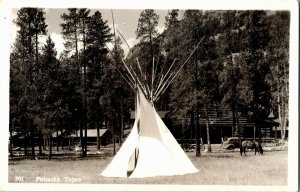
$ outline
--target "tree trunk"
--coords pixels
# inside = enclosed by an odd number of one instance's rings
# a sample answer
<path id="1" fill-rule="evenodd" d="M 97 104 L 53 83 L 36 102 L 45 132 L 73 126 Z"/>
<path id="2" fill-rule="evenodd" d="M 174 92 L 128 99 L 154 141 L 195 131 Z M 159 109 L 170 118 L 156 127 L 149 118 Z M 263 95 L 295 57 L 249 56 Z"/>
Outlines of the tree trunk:
<path id="1" fill-rule="evenodd" d="M 284 128 L 283 126 L 284 132 L 284 140 L 287 140 L 286 130 L 287 128 L 288 112 L 288 100 L 289 102 L 288 97 L 289 93 L 288 84 L 289 82 L 287 76 L 288 78 L 288 72 L 286 68 L 286 65 L 283 65 L 284 69 L 284 73 L 286 78 L 284 80 L 284 87 L 285 91 L 284 89 L 283 94 L 282 98 L 283 96 L 284 106 Z"/>
<path id="2" fill-rule="evenodd" d="M 283 140 L 286 140 L 287 139 L 286 130 L 287 126 L 288 114 L 288 103 L 286 103 L 284 101 L 287 99 L 284 97 L 288 97 L 287 96 L 288 89 L 286 89 L 283 93 L 283 97 L 282 95 L 283 99 L 282 98 L 283 102 L 285 103 L 282 104 L 284 105 L 283 112 L 283 129 L 284 135 Z"/>
<path id="3" fill-rule="evenodd" d="M 258 115 L 258 113 L 256 110 L 254 113 L 255 121 L 256 132 L 257 130 L 258 132 L 258 145 L 261 146 L 261 128 L 259 123 L 259 119 L 260 119 Z"/>
<path id="4" fill-rule="evenodd" d="M 27 142 L 28 138 L 27 140 L 27 134 L 24 139 L 24 155 L 27 156 L 28 155 L 27 148 L 28 144 L 27 146 L 28 140 Z"/>
<path id="5" fill-rule="evenodd" d="M 70 152 L 71 148 L 71 137 L 69 137 L 68 142 L 68 149 Z"/>
<path id="6" fill-rule="evenodd" d="M 84 121 L 81 121 L 80 126 L 80 143 L 82 151 L 82 152 L 81 156 L 84 157 L 84 147 L 83 142 L 84 144 L 83 140 L 84 139 L 83 136 L 82 122 Z"/>
<path id="7" fill-rule="evenodd" d="M 151 52 L 151 57 L 150 62 L 153 58 L 154 60 L 154 53 L 152 41 L 152 34 L 151 33 L 153 32 L 149 31 L 149 41 Z M 151 29 L 150 25 L 151 27 L 150 19 L 149 21 L 149 26 Z M 153 86 L 152 89 L 153 91 Z M 150 64 L 149 66 L 151 66 Z"/>
<path id="8" fill-rule="evenodd" d="M 256 141 L 256 125 L 254 125 L 254 141 Z"/>
<path id="9" fill-rule="evenodd" d="M 259 142 L 259 146 L 261 146 L 261 128 L 259 124 L 257 124 L 258 130 L 257 128 L 258 132 L 258 135 L 259 139 L 258 144 Z"/>
<path id="10" fill-rule="evenodd" d="M 237 131 L 239 143 L 240 149 L 240 154 L 242 154 L 242 147 L 241 132 L 239 120 L 239 116 L 240 115 L 236 114 Z M 236 113 L 239 113 L 237 111 L 237 107 L 235 107 L 236 109 Z"/>
<path id="11" fill-rule="evenodd" d="M 224 141 L 223 132 L 223 125 L 221 124 L 220 128 L 221 142 L 221 148 L 222 146 Z"/>
<path id="12" fill-rule="evenodd" d="M 44 146 L 45 146 L 44 150 L 47 150 L 47 147 L 49 150 L 48 141 L 48 137 L 44 137 Z"/>
<path id="13" fill-rule="evenodd" d="M 278 86 L 277 100 L 278 106 L 278 116 L 280 128 L 281 135 L 281 139 L 284 140 L 283 126 L 282 113 L 281 105 L 280 92 L 279 94 L 280 90 L 280 87 Z"/>
<path id="14" fill-rule="evenodd" d="M 192 111 L 191 116 L 191 118 L 190 122 L 191 120 L 190 125 L 190 139 L 189 144 L 193 144 L 193 136 L 194 122 L 194 114 Z"/>
<path id="15" fill-rule="evenodd" d="M 235 105 L 236 105 L 233 101 L 232 106 L 232 135 L 234 138 L 235 135 L 236 130 L 237 132 L 236 127 L 236 110 Z"/>
<path id="16" fill-rule="evenodd" d="M 51 160 L 52 156 L 52 142 L 53 140 L 51 135 L 50 134 L 49 141 L 50 144 L 49 149 L 48 160 Z"/>
<path id="17" fill-rule="evenodd" d="M 287 115 L 288 111 L 285 111 L 283 125 L 283 134 L 284 132 L 283 136 L 283 140 L 286 140 L 287 138 L 286 134 L 287 122 Z"/>
<path id="18" fill-rule="evenodd" d="M 183 135 L 183 126 L 181 122 L 180 126 L 180 130 L 181 138 L 180 142 L 181 144 L 181 148 L 184 149 Z"/>
<path id="19" fill-rule="evenodd" d="M 63 129 L 62 128 L 60 129 L 61 133 L 61 137 L 60 142 L 61 150 L 63 150 L 64 149 L 64 145 L 63 141 L 64 141 L 63 133 Z"/>
<path id="20" fill-rule="evenodd" d="M 46 139 L 47 138 L 43 137 L 43 150 L 46 150 Z"/>
<path id="21" fill-rule="evenodd" d="M 278 113 L 279 123 L 280 124 L 281 138 L 282 140 L 286 140 L 286 127 L 288 116 L 288 104 L 286 103 L 285 102 L 288 92 L 288 87 L 286 82 L 284 88 L 280 88 L 280 86 L 277 86 L 278 91 L 277 92 Z"/>
<path id="22" fill-rule="evenodd" d="M 123 101 L 122 99 L 121 106 L 121 129 L 120 144 L 124 143 L 123 142 L 124 132 L 124 125 L 123 110 Z"/>
<path id="23" fill-rule="evenodd" d="M 115 124 L 111 123 L 112 128 L 113 132 L 113 153 L 115 156 L 116 152 L 116 145 L 115 132 Z"/>
<path id="24" fill-rule="evenodd" d="M 88 125 L 88 121 L 87 110 L 88 112 L 87 105 L 87 69 L 86 62 L 84 62 L 84 123 L 85 133 L 85 137 L 84 141 L 85 141 L 84 145 L 85 149 L 84 157 L 87 157 L 87 143 L 88 139 L 87 134 Z M 82 24 L 82 31 L 81 31 L 83 39 L 82 38 L 83 46 L 83 51 L 85 54 L 86 46 L 86 22 L 85 18 L 81 18 Z"/>
<path id="25" fill-rule="evenodd" d="M 116 153 L 116 149 L 115 134 L 115 124 L 112 123 L 113 120 L 110 120 L 110 124 L 109 127 L 111 127 L 112 132 L 113 146 L 113 155 L 117 154 Z"/>
<path id="26" fill-rule="evenodd" d="M 277 126 L 274 126 L 275 132 L 274 136 L 275 138 L 275 143 L 277 140 Z"/>
<path id="27" fill-rule="evenodd" d="M 116 153 L 116 144 L 115 135 L 113 135 L 113 150 L 114 148 L 113 152 L 114 156 Z"/>
<path id="28" fill-rule="evenodd" d="M 86 77 L 87 79 L 86 70 L 86 65 L 84 65 L 84 121 L 85 135 L 84 144 L 85 150 L 84 148 L 85 154 L 84 152 L 84 157 L 87 157 L 87 129 L 88 125 L 87 120 L 87 93 L 86 95 L 87 89 L 87 82 Z"/>
<path id="29" fill-rule="evenodd" d="M 32 159 L 35 159 L 35 152 L 34 137 L 34 131 L 33 124 L 34 123 L 30 122 L 30 134 L 31 148 L 31 155 Z"/>
<path id="30" fill-rule="evenodd" d="M 97 149 L 99 152 L 100 148 L 100 130 L 98 125 L 97 127 Z"/>
<path id="31" fill-rule="evenodd" d="M 83 109 L 82 104 L 82 96 L 81 79 L 81 66 L 79 60 L 78 41 L 79 43 L 78 32 L 78 24 L 79 22 L 76 17 L 74 20 L 74 24 L 75 28 L 74 34 L 75 38 L 74 37 L 75 48 L 75 52 L 77 65 L 78 69 L 78 86 L 80 97 L 79 96 L 81 108 L 80 113 L 81 116 L 80 121 L 80 142 L 81 148 L 82 154 L 81 152 L 81 157 L 85 157 L 85 151 L 84 142 L 83 133 L 84 119 L 84 115 L 82 109 Z"/>
<path id="32" fill-rule="evenodd" d="M 59 141 L 58 130 L 56 130 L 56 147 L 57 149 L 55 150 L 59 151 Z"/>
<path id="33" fill-rule="evenodd" d="M 237 87 L 236 72 L 235 74 L 236 69 L 236 65 L 235 67 L 233 56 L 231 52 L 231 57 L 232 63 L 231 61 L 232 66 L 231 71 L 231 79 L 232 83 L 231 90 L 232 91 L 231 96 L 232 101 L 231 105 L 232 111 L 232 136 L 236 136 L 237 130 L 236 123 L 237 103 L 237 95 L 236 91 Z"/>
<path id="34" fill-rule="evenodd" d="M 10 139 L 9 146 L 9 152 L 11 157 L 13 157 L 13 147 L 12 136 L 12 132 L 11 127 L 9 133 L 10 131 L 10 137 L 9 141 Z M 10 124 L 10 126 L 11 126 L 11 125 Z"/>
<path id="35" fill-rule="evenodd" d="M 35 63 L 37 66 L 38 60 L 38 34 L 36 31 L 35 36 L 35 44 L 36 48 L 35 53 Z"/>
<path id="36" fill-rule="evenodd" d="M 206 116 L 206 123 L 207 137 L 207 152 L 210 153 L 212 152 L 211 148 L 210 137 L 210 133 L 209 120 L 208 111 L 208 107 L 206 104 L 205 108 Z"/>
<path id="37" fill-rule="evenodd" d="M 42 156 L 42 140 L 41 131 L 39 130 L 38 134 L 39 148 L 39 155 Z"/>
<path id="38" fill-rule="evenodd" d="M 27 151 L 28 143 L 28 134 L 26 134 L 24 138 L 24 155 L 27 156 L 28 154 L 28 149 Z"/>
<path id="39" fill-rule="evenodd" d="M 196 137 L 196 157 L 200 157 L 201 155 L 201 144 L 200 139 L 199 120 L 199 109 L 197 104 L 196 109 L 196 124 L 195 128 L 196 134 L 195 133 Z"/>

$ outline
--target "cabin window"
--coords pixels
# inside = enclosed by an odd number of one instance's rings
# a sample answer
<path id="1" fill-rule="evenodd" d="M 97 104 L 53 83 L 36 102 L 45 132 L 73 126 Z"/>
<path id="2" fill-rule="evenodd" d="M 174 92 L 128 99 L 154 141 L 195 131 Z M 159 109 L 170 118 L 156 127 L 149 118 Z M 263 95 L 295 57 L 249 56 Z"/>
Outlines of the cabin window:
<path id="1" fill-rule="evenodd" d="M 229 113 L 227 109 L 223 110 L 223 117 L 228 117 Z"/>
<path id="2" fill-rule="evenodd" d="M 217 111 L 217 116 L 218 118 L 223 117 L 223 112 L 221 111 Z"/>

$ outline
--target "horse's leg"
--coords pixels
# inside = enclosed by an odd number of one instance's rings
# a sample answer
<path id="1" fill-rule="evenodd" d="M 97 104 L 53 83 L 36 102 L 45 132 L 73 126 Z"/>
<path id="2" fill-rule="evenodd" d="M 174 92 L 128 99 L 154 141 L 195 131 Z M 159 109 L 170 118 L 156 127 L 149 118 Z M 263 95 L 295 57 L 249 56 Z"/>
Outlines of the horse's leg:
<path id="1" fill-rule="evenodd" d="M 261 155 L 263 155 L 263 150 L 261 145 L 259 145 L 258 150 Z"/>

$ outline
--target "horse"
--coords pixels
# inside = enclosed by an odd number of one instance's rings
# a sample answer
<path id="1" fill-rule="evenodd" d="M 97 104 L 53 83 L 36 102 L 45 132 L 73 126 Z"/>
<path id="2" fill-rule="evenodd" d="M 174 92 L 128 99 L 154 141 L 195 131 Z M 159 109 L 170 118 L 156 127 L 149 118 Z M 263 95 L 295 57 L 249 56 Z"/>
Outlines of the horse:
<path id="1" fill-rule="evenodd" d="M 262 155 L 263 154 L 263 150 L 261 146 L 260 144 L 259 146 L 259 143 L 255 141 L 251 141 L 245 140 L 247 141 L 243 141 L 240 149 L 241 156 L 244 152 L 245 157 L 246 155 L 246 149 L 254 149 L 255 151 L 255 156 L 257 152 Z"/>

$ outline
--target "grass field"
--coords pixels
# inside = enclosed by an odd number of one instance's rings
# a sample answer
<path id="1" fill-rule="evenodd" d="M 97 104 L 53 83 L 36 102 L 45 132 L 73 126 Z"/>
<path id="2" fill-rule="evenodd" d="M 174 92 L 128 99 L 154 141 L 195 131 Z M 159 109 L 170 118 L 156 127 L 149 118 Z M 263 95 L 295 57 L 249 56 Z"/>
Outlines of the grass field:
<path id="1" fill-rule="evenodd" d="M 287 185 L 287 164 L 288 158 L 287 151 L 268 151 L 261 155 L 254 155 L 254 152 L 248 152 L 246 157 L 241 155 L 237 152 L 220 152 L 208 153 L 202 152 L 201 158 L 195 158 L 193 153 L 187 153 L 194 164 L 199 170 L 198 173 L 179 176 L 161 177 L 138 179 L 116 178 L 109 178 L 98 176 L 101 172 L 108 164 L 113 157 L 104 157 L 96 156 L 85 159 L 78 158 L 68 159 L 54 159 L 50 161 L 45 159 L 33 160 L 9 160 L 9 182 L 35 183 L 45 181 L 36 181 L 37 177 L 50 179 L 55 177 L 59 183 L 66 183 L 109 184 L 177 184 L 216 185 Z M 53 180 L 48 183 L 56 182 Z"/>

